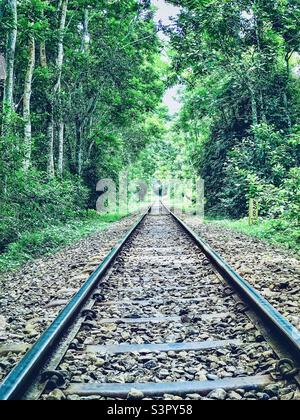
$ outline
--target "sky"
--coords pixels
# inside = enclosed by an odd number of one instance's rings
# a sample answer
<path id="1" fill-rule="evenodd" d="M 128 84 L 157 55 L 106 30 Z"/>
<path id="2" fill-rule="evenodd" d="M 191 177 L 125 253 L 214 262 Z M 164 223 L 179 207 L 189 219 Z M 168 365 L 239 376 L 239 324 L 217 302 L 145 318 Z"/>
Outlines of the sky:
<path id="1" fill-rule="evenodd" d="M 152 0 L 153 5 L 158 9 L 155 17 L 157 24 L 160 20 L 165 26 L 171 23 L 170 17 L 175 17 L 179 12 L 179 8 L 167 3 L 163 0 Z M 178 92 L 179 86 L 175 86 L 167 90 L 164 96 L 163 103 L 168 107 L 170 115 L 175 115 L 179 111 L 181 106 L 179 100 L 177 92 Z M 161 37 L 163 41 L 167 42 L 167 39 L 165 37 Z"/>
<path id="2" fill-rule="evenodd" d="M 164 24 L 170 24 L 171 22 L 170 17 L 174 17 L 178 14 L 179 10 L 179 8 L 167 3 L 163 0 L 152 0 L 153 5 L 158 8 L 158 10 L 156 15 L 156 19 L 157 23 L 160 19 Z"/>

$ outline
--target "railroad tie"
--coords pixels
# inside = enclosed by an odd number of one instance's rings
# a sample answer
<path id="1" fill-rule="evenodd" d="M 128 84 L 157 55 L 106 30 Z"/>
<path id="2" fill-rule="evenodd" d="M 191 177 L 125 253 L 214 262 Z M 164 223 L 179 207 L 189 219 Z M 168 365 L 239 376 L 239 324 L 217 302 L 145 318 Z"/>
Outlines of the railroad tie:
<path id="1" fill-rule="evenodd" d="M 166 394 L 183 395 L 197 393 L 195 394 L 206 395 L 215 390 L 220 389 L 227 391 L 236 389 L 253 390 L 259 390 L 274 382 L 272 378 L 268 375 L 256 376 L 230 378 L 212 381 L 191 381 L 175 382 L 153 383 L 126 383 L 122 384 L 112 383 L 71 383 L 64 391 L 65 395 L 77 395 L 81 397 L 88 396 L 99 396 L 117 398 L 126 398 L 129 392 L 133 389 L 140 391 L 147 397 L 160 396 Z"/>
<path id="2" fill-rule="evenodd" d="M 243 343 L 239 340 L 224 340 L 220 341 L 214 341 L 192 342 L 171 343 L 149 344 L 127 344 L 127 343 L 115 345 L 87 345 L 85 350 L 89 353 L 104 353 L 114 354 L 135 353 L 133 352 L 142 353 L 150 353 L 167 352 L 171 351 L 175 352 L 188 351 L 201 351 L 214 350 L 228 347 L 233 346 L 242 346 Z"/>
<path id="3" fill-rule="evenodd" d="M 133 324 L 136 323 L 158 323 L 181 322 L 182 318 L 179 316 L 172 316 L 160 317 L 151 317 L 129 318 L 104 318 L 99 320 L 98 323 L 100 324 L 123 323 Z M 203 314 L 196 318 L 202 321 L 220 320 L 229 316 L 230 314 L 228 311 L 223 313 Z M 193 322 L 192 318 L 190 321 Z"/>

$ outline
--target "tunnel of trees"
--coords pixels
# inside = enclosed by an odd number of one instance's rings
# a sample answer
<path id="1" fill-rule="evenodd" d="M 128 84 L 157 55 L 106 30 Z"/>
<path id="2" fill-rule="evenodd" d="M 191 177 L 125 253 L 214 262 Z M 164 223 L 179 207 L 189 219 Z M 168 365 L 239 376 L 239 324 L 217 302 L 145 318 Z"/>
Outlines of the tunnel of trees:
<path id="1" fill-rule="evenodd" d="M 1 104 L 0 139 L 0 252 L 4 251 L 26 231 L 33 231 L 85 216 L 86 210 L 95 208 L 97 181 L 102 178 L 117 178 L 121 170 L 128 170 L 131 175 L 147 179 L 154 177 L 203 177 L 206 187 L 206 210 L 210 215 L 237 218 L 246 217 L 249 198 L 258 198 L 260 205 L 260 216 L 274 220 L 273 228 L 288 232 L 295 243 L 299 240 L 300 172 L 299 166 L 300 114 L 300 8 L 298 0 L 173 0 L 168 2 L 180 7 L 178 15 L 170 25 L 157 24 L 151 0 L 131 0 L 112 2 L 97 0 L 0 0 L 0 100 Z M 182 106 L 178 115 L 170 116 L 162 101 L 166 88 L 180 84 Z"/>

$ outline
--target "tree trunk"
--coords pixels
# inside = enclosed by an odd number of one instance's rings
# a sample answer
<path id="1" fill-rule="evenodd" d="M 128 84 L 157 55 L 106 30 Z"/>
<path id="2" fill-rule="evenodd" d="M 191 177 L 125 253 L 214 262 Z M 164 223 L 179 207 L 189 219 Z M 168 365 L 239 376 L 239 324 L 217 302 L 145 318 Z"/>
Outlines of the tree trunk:
<path id="1" fill-rule="evenodd" d="M 42 68 L 46 68 L 47 66 L 47 62 L 46 47 L 45 40 L 41 40 L 39 46 L 39 52 L 40 64 Z M 42 11 L 42 18 L 44 18 L 44 11 Z"/>
<path id="2" fill-rule="evenodd" d="M 29 169 L 31 161 L 32 140 L 32 136 L 31 115 L 30 108 L 32 88 L 32 81 L 35 64 L 35 41 L 34 37 L 30 37 L 29 44 L 29 57 L 27 70 L 25 78 L 24 90 L 23 103 L 23 116 L 25 124 L 24 131 L 24 146 L 25 152 L 24 165 L 24 169 L 27 170 Z"/>
<path id="3" fill-rule="evenodd" d="M 260 60 L 262 59 L 262 28 L 261 21 L 259 16 L 260 4 L 259 0 L 255 0 L 254 3 L 254 21 L 256 37 L 257 51 L 258 51 Z M 258 98 L 260 106 L 261 116 L 260 114 L 262 122 L 267 122 L 265 111 L 265 108 L 263 92 L 261 88 L 257 87 L 258 90 L 259 88 L 259 96 Z M 258 70 L 259 83 L 263 80 L 263 76 L 260 67 Z M 257 120 L 258 123 L 258 118 L 257 103 L 255 97 L 255 93 L 253 97 L 256 103 L 256 117 L 253 118 Z M 253 107 L 255 107 L 254 102 L 253 103 Z M 253 116 L 255 114 L 255 110 L 254 112 Z"/>
<path id="4" fill-rule="evenodd" d="M 17 35 L 17 0 L 8 0 L 8 4 L 11 16 L 12 22 L 12 27 L 8 34 L 7 38 L 6 57 L 6 77 L 4 87 L 4 91 L 3 104 L 4 108 L 14 109 L 13 98 L 14 74 L 14 69 L 15 55 Z"/>
<path id="5" fill-rule="evenodd" d="M 77 150 L 77 172 L 80 177 L 82 175 L 83 167 L 83 129 L 84 123 L 79 115 L 76 119 L 76 128 Z M 88 24 L 89 20 L 89 16 L 88 9 L 85 9 L 84 11 L 83 28 L 81 46 L 81 51 L 86 52 L 88 48 L 89 42 Z M 81 82 L 79 86 L 82 91 L 82 86 Z"/>
<path id="6" fill-rule="evenodd" d="M 17 36 L 17 25 L 18 21 L 17 12 L 17 0 L 7 0 L 7 9 L 10 15 L 10 23 L 11 25 L 7 36 L 5 60 L 5 76 L 3 98 L 3 112 L 2 133 L 4 141 L 0 143 L 1 151 L 1 158 L 3 161 L 3 183 L 2 187 L 4 197 L 7 197 L 8 187 L 8 174 L 11 170 L 10 163 L 9 149 L 5 144 L 5 140 L 4 135 L 9 133 L 11 127 L 9 119 L 10 112 L 14 111 L 14 102 L 13 98 L 14 94 L 14 72 L 15 56 Z"/>
<path id="7" fill-rule="evenodd" d="M 254 15 L 254 21 L 255 29 L 256 39 L 257 47 L 260 54 L 261 52 L 261 26 L 260 21 L 258 15 L 258 11 L 260 6 L 258 1 L 254 1 L 254 11 L 253 9 Z"/>
<path id="8" fill-rule="evenodd" d="M 54 157 L 54 129 L 53 114 L 51 114 L 51 117 L 48 123 L 47 131 L 48 143 L 48 167 L 47 169 L 48 175 L 51 179 L 55 176 Z"/>
<path id="9" fill-rule="evenodd" d="M 263 92 L 260 88 L 259 97 L 261 112 L 261 118 L 264 123 L 267 123 L 267 119 L 265 109 L 265 104 Z"/>
<path id="10" fill-rule="evenodd" d="M 62 71 L 64 56 L 64 34 L 66 23 L 66 19 L 68 3 L 68 0 L 61 0 L 59 10 L 61 11 L 59 27 L 59 37 L 57 55 L 56 63 L 57 71 L 57 81 L 53 89 L 53 98 L 51 99 L 50 112 L 50 118 L 48 124 L 47 134 L 48 140 L 48 177 L 55 177 L 54 154 L 54 129 L 53 104 L 55 95 L 60 94 L 61 88 L 61 81 Z M 59 120 L 59 125 L 60 129 L 59 136 L 59 149 L 62 153 L 59 157 L 61 162 L 63 162 L 64 138 L 64 130 L 62 130 L 63 123 L 61 114 Z"/>
<path id="11" fill-rule="evenodd" d="M 292 122 L 290 112 L 290 106 L 288 98 L 288 91 L 290 76 L 290 60 L 292 56 L 292 52 L 288 51 L 285 57 L 286 67 L 286 82 L 284 87 L 283 96 L 283 102 L 286 115 L 286 116 L 287 123 L 288 127 L 290 133 L 292 129 Z"/>
<path id="12" fill-rule="evenodd" d="M 283 100 L 286 116 L 287 123 L 289 130 L 290 133 L 292 129 L 292 123 L 289 108 L 289 103 L 287 94 L 286 90 L 284 90 L 283 95 Z"/>
<path id="13" fill-rule="evenodd" d="M 45 41 L 41 41 L 40 46 L 40 64 L 42 68 L 46 68 L 47 67 L 47 63 L 46 48 Z"/>
<path id="14" fill-rule="evenodd" d="M 62 121 L 59 125 L 59 133 L 58 137 L 59 141 L 59 148 L 58 167 L 58 172 L 61 177 L 62 177 L 63 173 L 64 152 L 64 129 L 65 127 L 63 122 Z"/>
<path id="15" fill-rule="evenodd" d="M 61 6 L 61 13 L 59 29 L 58 53 L 56 63 L 58 74 L 57 82 L 54 89 L 55 92 L 59 92 L 61 88 L 61 81 L 62 71 L 64 56 L 64 43 L 63 45 L 64 37 L 64 33 L 66 25 L 66 19 L 68 4 L 68 0 L 63 0 Z"/>
<path id="16" fill-rule="evenodd" d="M 83 29 L 82 42 L 81 47 L 81 51 L 83 52 L 87 51 L 89 47 L 89 43 L 90 39 L 88 27 L 89 23 L 89 13 L 88 9 L 85 9 L 84 12 Z"/>
<path id="17" fill-rule="evenodd" d="M 81 123 L 78 118 L 76 122 L 76 129 L 77 147 L 77 167 L 78 175 L 81 176 L 82 174 L 82 157 L 83 153 L 82 148 L 82 127 Z"/>
<path id="18" fill-rule="evenodd" d="M 95 146 L 95 141 L 92 141 L 89 146 L 88 151 L 88 159 L 90 159 L 92 154 L 93 147 Z"/>
<path id="19" fill-rule="evenodd" d="M 54 87 L 54 95 L 60 95 L 61 87 L 61 83 L 62 71 L 64 56 L 64 33 L 66 25 L 66 19 L 68 4 L 68 0 L 63 0 L 60 2 L 60 6 L 59 10 L 61 11 L 59 29 L 59 37 L 57 57 L 56 61 L 57 73 L 57 81 Z M 53 104 L 52 106 L 51 120 L 49 123 L 48 130 L 49 152 L 48 169 L 48 173 L 50 177 L 55 177 L 54 158 L 54 132 L 53 109 Z M 59 124 L 58 122 L 59 129 L 59 133 L 58 135 L 59 141 L 58 173 L 62 176 L 63 172 L 64 148 L 64 125 L 61 113 L 61 102 L 60 98 L 58 99 L 59 103 Z"/>
<path id="20" fill-rule="evenodd" d="M 251 96 L 251 101 L 252 115 L 252 119 L 253 125 L 257 125 L 258 123 L 258 115 L 257 102 L 255 94 L 255 90 L 254 90 L 253 86 L 250 86 L 249 88 Z"/>

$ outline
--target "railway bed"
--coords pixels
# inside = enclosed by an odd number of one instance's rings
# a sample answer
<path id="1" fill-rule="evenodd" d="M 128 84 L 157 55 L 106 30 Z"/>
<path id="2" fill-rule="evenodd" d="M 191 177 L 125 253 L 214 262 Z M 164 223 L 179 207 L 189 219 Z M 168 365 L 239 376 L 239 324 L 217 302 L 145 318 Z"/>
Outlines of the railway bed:
<path id="1" fill-rule="evenodd" d="M 1 385 L 0 399 L 71 399 L 193 399 L 242 400 L 295 399 L 299 393 L 299 376 L 300 334 L 223 261 L 185 225 L 162 205 L 158 204 L 143 216 L 120 243 L 111 252 L 36 344 Z"/>

